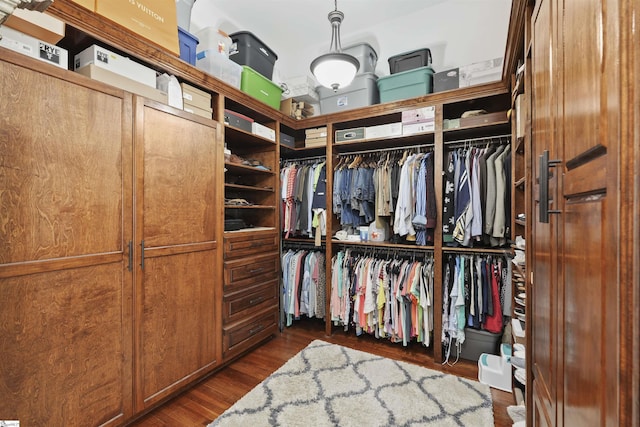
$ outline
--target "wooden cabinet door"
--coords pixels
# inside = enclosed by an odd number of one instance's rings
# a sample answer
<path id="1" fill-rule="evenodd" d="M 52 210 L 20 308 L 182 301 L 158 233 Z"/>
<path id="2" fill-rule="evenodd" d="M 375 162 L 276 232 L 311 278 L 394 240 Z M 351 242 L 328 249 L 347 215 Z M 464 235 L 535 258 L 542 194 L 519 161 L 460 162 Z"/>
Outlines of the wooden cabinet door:
<path id="1" fill-rule="evenodd" d="M 195 378 L 215 367 L 220 325 L 216 321 L 216 270 L 218 243 L 216 232 L 216 194 L 214 179 L 218 146 L 214 122 L 174 110 L 162 105 L 136 98 L 135 106 L 136 196 L 136 231 L 138 250 L 142 255 L 137 260 L 139 273 L 136 282 L 136 323 L 138 327 L 136 341 L 136 394 L 138 409 L 152 405 Z"/>
<path id="2" fill-rule="evenodd" d="M 127 270 L 127 236 L 131 236 L 131 170 L 132 148 L 131 96 L 121 91 L 73 77 L 3 49 L 0 65 L 0 299 L 0 413 L 2 419 L 20 420 L 24 426 L 116 425 L 132 415 L 132 275 Z"/>
<path id="3" fill-rule="evenodd" d="M 531 269 L 533 277 L 531 288 L 531 318 L 534 325 L 531 329 L 533 392 L 534 413 L 539 414 L 545 423 L 537 424 L 555 426 L 555 419 L 557 392 L 556 388 L 558 331 L 557 315 L 558 299 L 558 288 L 555 278 L 557 274 L 557 217 L 551 216 L 548 223 L 540 222 L 540 179 L 539 158 L 545 151 L 555 158 L 557 150 L 557 133 L 556 124 L 558 113 L 556 95 L 558 91 L 553 64 L 557 55 L 556 48 L 557 44 L 552 30 L 555 26 L 555 3 L 550 0 L 543 0 L 537 10 L 537 14 L 533 16 L 532 35 L 533 43 L 532 64 L 532 158 L 535 166 L 532 171 L 533 183 L 533 217 L 530 222 L 532 229 L 533 242 L 526 242 L 532 250 L 533 265 Z M 554 172 L 554 178 L 549 180 L 549 194 L 557 194 L 558 174 Z"/>

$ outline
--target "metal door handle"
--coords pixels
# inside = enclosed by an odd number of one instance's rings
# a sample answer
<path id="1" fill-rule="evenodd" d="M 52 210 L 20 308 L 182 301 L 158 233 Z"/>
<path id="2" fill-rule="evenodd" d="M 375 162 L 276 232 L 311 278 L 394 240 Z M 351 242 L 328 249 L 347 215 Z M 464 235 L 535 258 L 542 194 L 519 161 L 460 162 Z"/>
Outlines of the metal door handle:
<path id="1" fill-rule="evenodd" d="M 128 243 L 128 271 L 130 271 L 131 272 L 133 268 L 133 243 L 131 239 Z"/>
<path id="2" fill-rule="evenodd" d="M 562 164 L 561 160 L 549 160 L 549 151 L 545 149 L 540 156 L 539 171 L 539 221 L 542 223 L 549 223 L 549 214 L 558 214 L 562 213 L 561 210 L 549 210 L 549 168 Z"/>
<path id="3" fill-rule="evenodd" d="M 140 265 L 142 270 L 144 270 L 144 263 L 145 257 L 144 252 L 145 248 L 144 241 L 143 239 L 141 242 L 141 261 Z"/>

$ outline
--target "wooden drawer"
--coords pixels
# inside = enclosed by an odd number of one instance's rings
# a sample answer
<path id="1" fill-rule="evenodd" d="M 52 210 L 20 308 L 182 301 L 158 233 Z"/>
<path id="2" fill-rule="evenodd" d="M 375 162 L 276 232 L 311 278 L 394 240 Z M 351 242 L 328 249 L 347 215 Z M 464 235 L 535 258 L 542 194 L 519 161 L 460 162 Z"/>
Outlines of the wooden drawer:
<path id="1" fill-rule="evenodd" d="M 228 261 L 224 261 L 224 292 L 235 291 L 258 285 L 265 282 L 275 280 L 279 278 L 279 258 L 277 253 L 272 253 L 268 254 L 255 256 L 249 256 L 241 259 Z"/>
<path id="2" fill-rule="evenodd" d="M 225 324 L 234 323 L 249 317 L 259 310 L 278 304 L 278 292 L 279 280 L 275 279 L 250 289 L 245 292 L 241 292 L 230 295 L 225 295 L 223 299 L 223 319 Z"/>
<path id="3" fill-rule="evenodd" d="M 258 232 L 254 233 L 245 232 L 232 235 L 226 234 L 224 238 L 224 260 L 240 258 L 257 254 L 261 254 L 269 252 L 279 252 L 279 237 L 277 233 L 270 231 L 267 233 L 262 233 Z"/>
<path id="4" fill-rule="evenodd" d="M 245 322 L 237 323 L 228 327 L 223 327 L 223 358 L 228 359 L 246 350 L 277 332 L 278 324 L 278 307 L 276 305 L 261 312 Z"/>

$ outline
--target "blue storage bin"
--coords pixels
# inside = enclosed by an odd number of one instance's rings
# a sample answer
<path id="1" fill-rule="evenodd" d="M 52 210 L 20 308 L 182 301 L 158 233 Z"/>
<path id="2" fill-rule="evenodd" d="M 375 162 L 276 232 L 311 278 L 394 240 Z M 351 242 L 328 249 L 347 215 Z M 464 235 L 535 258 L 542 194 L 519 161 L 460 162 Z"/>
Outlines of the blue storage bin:
<path id="1" fill-rule="evenodd" d="M 381 103 L 412 98 L 432 93 L 433 87 L 433 78 L 434 70 L 430 67 L 426 66 L 378 78 L 377 84 L 379 89 Z"/>
<path id="2" fill-rule="evenodd" d="M 199 42 L 198 38 L 186 31 L 180 27 L 178 27 L 179 42 L 180 52 L 180 58 L 186 62 L 192 65 L 196 65 L 196 52 L 197 46 Z"/>

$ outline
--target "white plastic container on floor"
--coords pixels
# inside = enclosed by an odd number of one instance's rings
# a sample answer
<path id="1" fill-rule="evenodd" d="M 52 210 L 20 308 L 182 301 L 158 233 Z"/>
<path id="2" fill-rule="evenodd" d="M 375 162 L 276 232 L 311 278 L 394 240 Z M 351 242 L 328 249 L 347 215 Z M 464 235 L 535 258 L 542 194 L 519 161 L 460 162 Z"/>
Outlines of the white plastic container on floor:
<path id="1" fill-rule="evenodd" d="M 483 353 L 478 360 L 478 380 L 482 383 L 503 391 L 512 392 L 512 370 L 511 363 L 508 362 L 505 357 L 496 355 Z"/>

